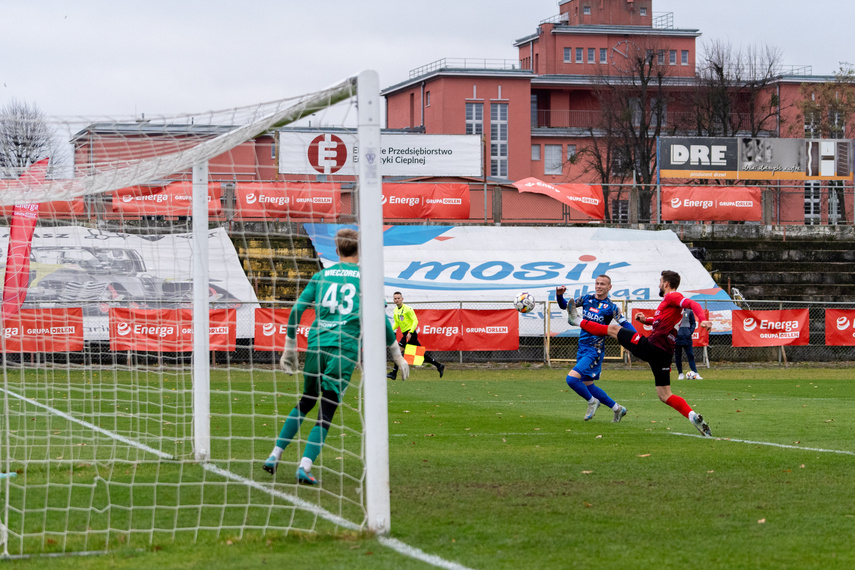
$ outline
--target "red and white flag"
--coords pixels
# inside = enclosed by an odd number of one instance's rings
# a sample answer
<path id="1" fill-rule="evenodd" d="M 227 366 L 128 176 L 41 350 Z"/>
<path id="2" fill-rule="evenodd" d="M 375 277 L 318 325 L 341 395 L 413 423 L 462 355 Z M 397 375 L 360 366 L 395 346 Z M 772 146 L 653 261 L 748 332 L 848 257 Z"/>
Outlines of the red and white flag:
<path id="1" fill-rule="evenodd" d="M 5 320 L 18 312 L 26 297 L 29 281 L 30 253 L 35 226 L 38 220 L 39 203 L 15 205 L 12 215 L 6 262 L 2 303 L 2 315 Z M 39 186 L 45 181 L 49 157 L 35 163 L 18 178 L 20 182 L 30 186 Z"/>
<path id="2" fill-rule="evenodd" d="M 551 184 L 532 177 L 512 183 L 521 192 L 532 192 L 547 195 L 568 205 L 593 219 L 604 220 L 604 199 L 601 185 L 573 184 Z"/>

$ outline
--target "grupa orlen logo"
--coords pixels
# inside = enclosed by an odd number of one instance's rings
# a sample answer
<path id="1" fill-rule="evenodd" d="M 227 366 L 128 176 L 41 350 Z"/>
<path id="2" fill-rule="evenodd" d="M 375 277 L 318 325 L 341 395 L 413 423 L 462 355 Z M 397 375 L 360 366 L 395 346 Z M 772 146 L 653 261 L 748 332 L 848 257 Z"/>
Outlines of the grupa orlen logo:
<path id="1" fill-rule="evenodd" d="M 844 316 L 838 317 L 836 322 L 837 330 L 842 331 L 847 330 L 850 326 L 850 322 L 848 318 Z"/>
<path id="2" fill-rule="evenodd" d="M 119 336 L 127 336 L 131 331 L 131 327 L 130 323 L 123 322 L 118 324 L 117 328 L 117 332 Z"/>
<path id="3" fill-rule="evenodd" d="M 743 320 L 743 327 L 746 332 L 749 332 L 753 330 L 757 327 L 757 321 L 752 317 L 750 317 Z"/>
<path id="4" fill-rule="evenodd" d="M 268 337 L 274 335 L 276 330 L 276 323 L 264 323 L 262 327 L 262 334 Z"/>
<path id="5" fill-rule="evenodd" d="M 672 198 L 671 201 L 671 207 L 676 209 L 680 207 L 681 205 L 681 199 L 679 198 Z"/>
<path id="6" fill-rule="evenodd" d="M 255 193 L 248 193 L 246 196 L 246 200 L 247 204 L 251 205 L 256 203 L 257 201 L 257 197 Z"/>

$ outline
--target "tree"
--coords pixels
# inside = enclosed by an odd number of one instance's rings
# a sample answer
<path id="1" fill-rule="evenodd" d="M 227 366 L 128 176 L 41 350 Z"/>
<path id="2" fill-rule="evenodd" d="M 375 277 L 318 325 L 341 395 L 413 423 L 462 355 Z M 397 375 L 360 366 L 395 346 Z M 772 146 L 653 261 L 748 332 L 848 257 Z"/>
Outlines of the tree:
<path id="1" fill-rule="evenodd" d="M 0 178 L 16 178 L 31 165 L 44 158 L 51 157 L 51 169 L 55 168 L 57 159 L 55 133 L 42 112 L 37 106 L 14 100 L 0 109 Z"/>
<path id="2" fill-rule="evenodd" d="M 728 42 L 714 41 L 705 45 L 699 59 L 695 88 L 687 93 L 685 104 L 689 111 L 682 116 L 680 123 L 681 130 L 698 136 L 719 137 L 732 137 L 740 135 L 756 137 L 762 134 L 775 134 L 780 102 L 777 94 L 769 88 L 780 73 L 782 54 L 779 49 L 769 46 L 749 46 L 744 50 L 735 50 Z"/>
<path id="3" fill-rule="evenodd" d="M 803 83 L 800 87 L 801 100 L 796 104 L 799 110 L 796 125 L 804 125 L 804 136 L 808 138 L 819 138 L 842 139 L 846 134 L 846 125 L 855 115 L 855 68 L 851 63 L 841 62 L 833 80 L 820 83 Z M 846 219 L 843 182 L 829 182 L 829 197 L 837 202 L 841 219 Z M 792 126 L 794 130 L 799 127 Z"/>
<path id="4" fill-rule="evenodd" d="M 595 94 L 600 106 L 600 120 L 591 131 L 593 143 L 585 150 L 589 168 L 598 174 L 605 185 L 615 177 L 622 180 L 632 177 L 637 184 L 637 203 L 634 211 L 639 221 L 649 221 L 651 214 L 651 199 L 656 170 L 655 163 L 657 140 L 666 127 L 666 113 L 669 97 L 665 84 L 668 68 L 664 63 L 664 51 L 654 44 L 639 45 L 631 41 L 622 41 L 612 49 L 612 63 L 602 69 L 597 79 Z"/>

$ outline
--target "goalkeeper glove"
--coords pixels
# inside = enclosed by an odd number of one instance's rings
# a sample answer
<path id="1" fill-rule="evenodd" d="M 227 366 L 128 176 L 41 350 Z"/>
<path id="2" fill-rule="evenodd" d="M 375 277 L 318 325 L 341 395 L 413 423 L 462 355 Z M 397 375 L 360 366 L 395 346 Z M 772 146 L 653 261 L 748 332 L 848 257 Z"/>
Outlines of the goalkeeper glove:
<path id="1" fill-rule="evenodd" d="M 399 345 L 393 341 L 388 347 L 391 352 L 393 361 L 398 368 L 402 375 L 402 380 L 406 380 L 410 374 L 409 365 L 403 357 L 401 353 Z"/>
<path id="2" fill-rule="evenodd" d="M 286 340 L 284 350 L 280 359 L 279 363 L 282 370 L 289 374 L 296 374 L 298 371 L 298 358 L 296 338 L 291 338 L 286 336 Z"/>

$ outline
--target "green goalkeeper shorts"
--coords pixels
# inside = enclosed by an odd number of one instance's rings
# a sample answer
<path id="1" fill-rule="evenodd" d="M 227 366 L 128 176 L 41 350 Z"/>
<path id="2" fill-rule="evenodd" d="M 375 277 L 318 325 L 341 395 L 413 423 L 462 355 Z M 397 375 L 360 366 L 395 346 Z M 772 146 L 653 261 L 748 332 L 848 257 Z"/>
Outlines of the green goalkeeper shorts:
<path id="1" fill-rule="evenodd" d="M 330 391 L 338 394 L 338 403 L 340 403 L 350 382 L 351 377 L 357 361 L 357 353 L 342 352 L 330 347 L 322 347 L 308 350 L 305 358 L 303 370 L 304 376 L 304 393 L 313 396 L 319 396 L 322 391 Z"/>

